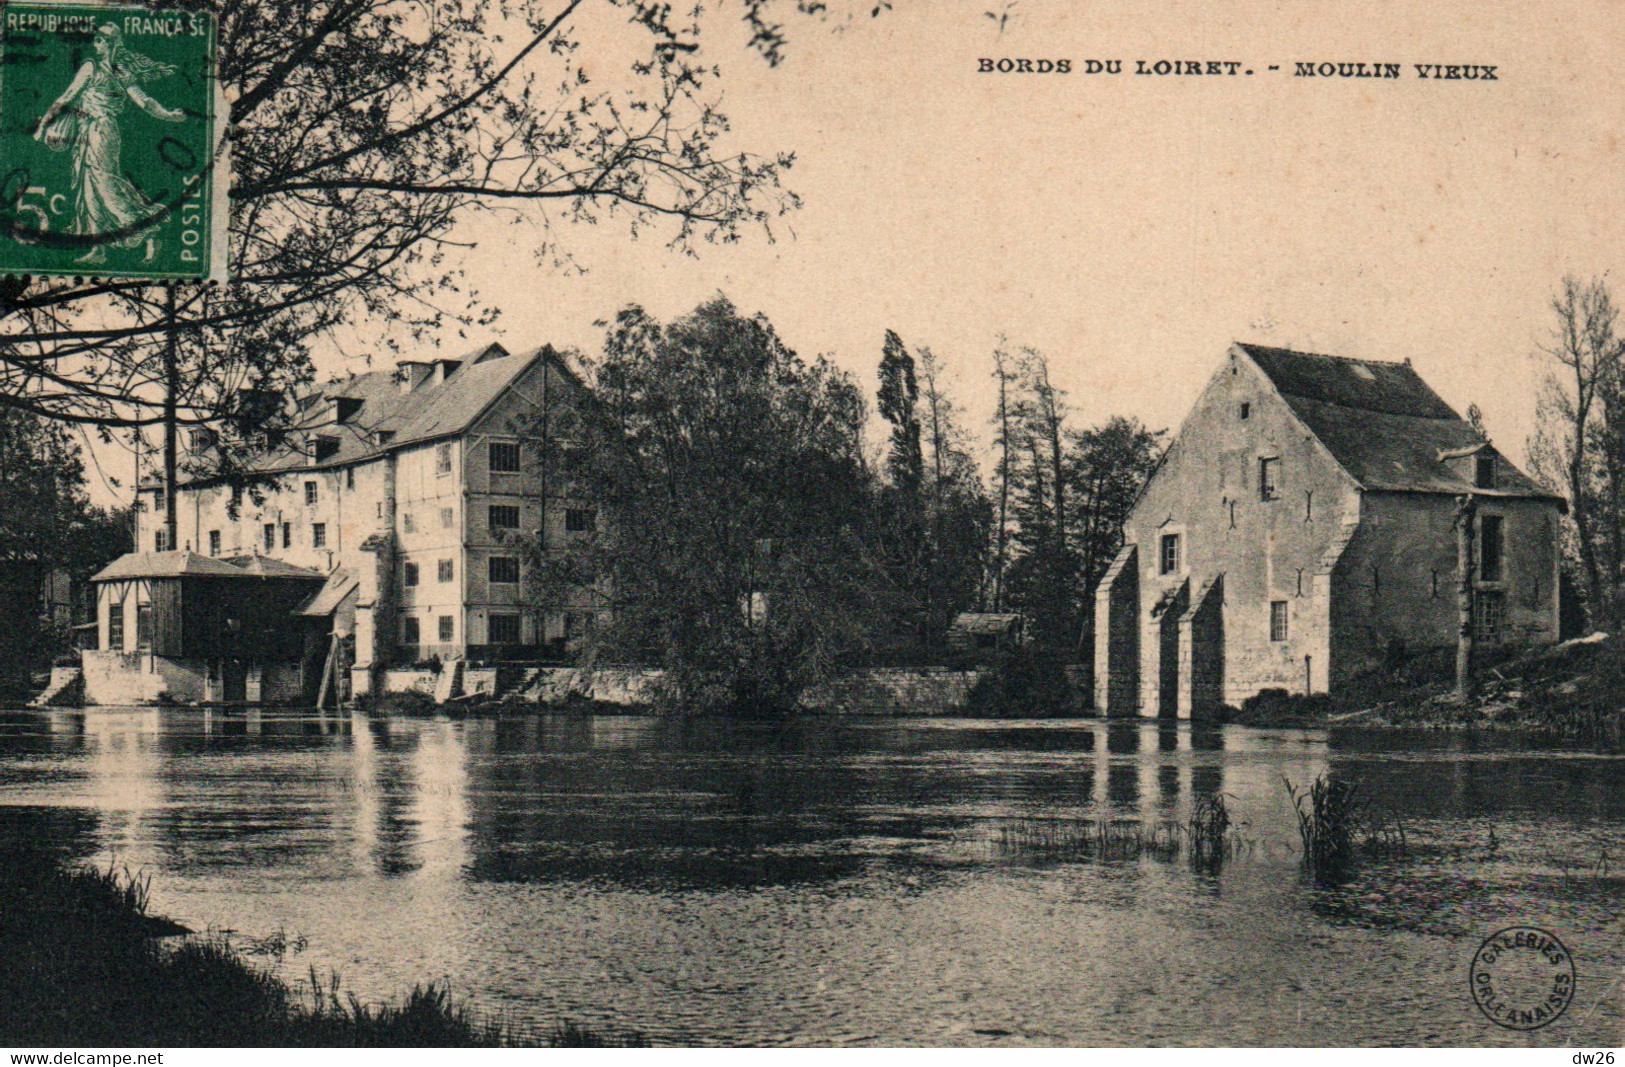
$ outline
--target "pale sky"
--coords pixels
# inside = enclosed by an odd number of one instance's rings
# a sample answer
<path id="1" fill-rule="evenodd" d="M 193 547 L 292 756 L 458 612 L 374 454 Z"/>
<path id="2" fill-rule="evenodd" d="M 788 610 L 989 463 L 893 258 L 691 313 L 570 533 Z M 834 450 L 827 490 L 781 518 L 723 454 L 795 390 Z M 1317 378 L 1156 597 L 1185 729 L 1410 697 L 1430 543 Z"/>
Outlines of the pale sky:
<path id="1" fill-rule="evenodd" d="M 1232 341 L 1246 340 L 1365 358 L 1413 361 L 1418 372 L 1460 411 L 1476 400 L 1498 445 L 1521 459 L 1541 370 L 1530 356 L 1550 326 L 1549 297 L 1565 272 L 1598 276 L 1614 269 L 1625 240 L 1617 193 L 1622 106 L 1617 57 L 1624 3 L 1576 0 L 1540 5 L 1470 2 L 1335 3 L 1005 0 L 895 0 L 896 9 L 835 32 L 811 22 L 795 25 L 786 61 L 774 70 L 740 47 L 737 30 L 712 36 L 737 147 L 798 154 L 788 182 L 806 201 L 776 245 L 756 239 L 680 257 L 653 235 L 633 244 L 616 222 L 559 234 L 588 272 L 566 276 L 535 263 L 536 234 L 528 225 L 480 227 L 465 263 L 472 283 L 504 310 L 494 329 L 444 343 L 451 353 L 496 338 L 515 351 L 547 342 L 595 351 L 603 334 L 592 322 L 635 300 L 668 319 L 723 291 L 745 312 L 763 311 L 801 355 L 829 354 L 872 389 L 884 329 L 931 348 L 948 363 L 977 433 L 985 432 L 989 355 L 999 334 L 1044 350 L 1082 425 L 1119 413 L 1174 429 Z M 1252 77 L 1134 76 L 1137 59 L 1238 60 Z M 1292 78 L 1296 61 L 1399 62 L 1400 80 Z M 979 57 L 1070 58 L 1071 75 L 978 74 Z M 1419 80 L 1413 63 L 1495 64 L 1496 82 Z M 319 359 L 321 375 L 361 368 L 359 342 Z M 1124 74 L 1081 73 L 1086 59 L 1123 59 Z M 983 12 L 1011 15 L 1003 30 Z"/>

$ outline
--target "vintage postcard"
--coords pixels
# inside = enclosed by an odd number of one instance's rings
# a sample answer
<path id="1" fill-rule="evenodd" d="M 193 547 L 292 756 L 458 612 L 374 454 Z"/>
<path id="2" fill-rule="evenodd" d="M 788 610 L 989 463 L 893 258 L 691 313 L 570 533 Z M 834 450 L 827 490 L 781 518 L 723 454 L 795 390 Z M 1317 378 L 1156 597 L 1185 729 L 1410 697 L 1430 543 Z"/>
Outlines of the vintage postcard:
<path id="1" fill-rule="evenodd" d="M 0 957 L 0 1041 L 19 1063 L 117 1047 L 135 1064 L 222 1046 L 1514 1048 L 1610 1065 L 1625 1034 L 1625 353 L 1619 4 L 1075 2 L 1068 0 L 728 0 L 690 6 L 627 0 L 242 0 L 204 4 L 16 1 L 0 17 Z"/>

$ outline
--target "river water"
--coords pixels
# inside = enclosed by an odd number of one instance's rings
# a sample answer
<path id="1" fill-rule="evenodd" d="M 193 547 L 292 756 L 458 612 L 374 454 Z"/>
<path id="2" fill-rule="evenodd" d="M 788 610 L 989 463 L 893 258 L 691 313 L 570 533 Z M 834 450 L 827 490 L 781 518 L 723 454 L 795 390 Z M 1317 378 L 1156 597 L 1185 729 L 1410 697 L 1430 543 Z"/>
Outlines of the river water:
<path id="1" fill-rule="evenodd" d="M 153 908 L 197 930 L 226 930 L 242 946 L 283 933 L 293 948 L 265 961 L 293 980 L 314 969 L 370 1000 L 398 996 L 416 982 L 441 978 L 474 1006 L 524 1026 L 571 1020 L 668 1044 L 919 1045 L 1283 1044 L 1618 1045 L 1625 1036 L 1625 758 L 1460 734 L 1168 727 L 1133 722 L 829 719 L 747 724 L 598 716 L 495 719 L 387 719 L 278 710 L 89 709 L 0 712 L 0 831 L 46 842 L 70 859 L 121 864 L 151 875 Z M 1573 1003 L 1553 1025 L 1527 1034 L 1493 1025 L 1468 995 L 1468 965 L 1484 936 L 1517 923 L 1552 930 L 1572 951 L 1578 972 Z M 1370 860 L 1337 889 L 1318 888 L 1300 873 L 1296 816 L 1283 777 L 1301 787 L 1324 773 L 1359 782 L 1363 797 L 1405 829 L 1405 855 Z M 1089 841 L 1102 821 L 1123 834 L 1186 822 L 1194 799 L 1220 792 L 1235 823 L 1235 855 L 1214 872 L 1168 852 L 1104 859 Z"/>

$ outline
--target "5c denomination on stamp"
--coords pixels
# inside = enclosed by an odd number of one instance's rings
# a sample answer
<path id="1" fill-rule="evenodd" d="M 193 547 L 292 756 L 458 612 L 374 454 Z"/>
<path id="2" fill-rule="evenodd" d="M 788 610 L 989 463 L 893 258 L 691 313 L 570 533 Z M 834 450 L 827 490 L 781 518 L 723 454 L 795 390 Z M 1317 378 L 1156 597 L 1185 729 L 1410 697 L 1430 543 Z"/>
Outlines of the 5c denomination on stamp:
<path id="1" fill-rule="evenodd" d="M 217 172 L 219 160 L 215 18 L 212 12 L 141 5 L 0 1 L 0 272 L 196 280 L 218 274 L 221 237 L 215 197 L 226 194 Z"/>

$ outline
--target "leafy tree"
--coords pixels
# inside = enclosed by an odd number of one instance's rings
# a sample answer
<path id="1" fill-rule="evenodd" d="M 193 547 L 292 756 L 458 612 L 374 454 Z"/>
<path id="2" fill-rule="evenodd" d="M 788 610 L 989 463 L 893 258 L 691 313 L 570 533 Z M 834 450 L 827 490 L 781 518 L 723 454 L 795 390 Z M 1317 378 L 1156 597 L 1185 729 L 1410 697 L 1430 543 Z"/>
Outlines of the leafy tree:
<path id="1" fill-rule="evenodd" d="M 606 512 L 606 532 L 571 553 L 538 553 L 544 595 L 590 586 L 604 615 L 587 651 L 588 662 L 604 658 L 654 660 L 665 668 L 672 695 L 689 708 L 741 711 L 788 708 L 804 686 L 824 678 L 867 642 L 880 584 L 879 563 L 867 542 L 869 484 L 862 457 L 863 402 L 853 381 L 822 358 L 808 363 L 785 346 L 764 316 L 745 317 L 721 296 L 665 325 L 637 306 L 625 308 L 609 326 L 604 355 L 592 368 L 596 396 L 563 460 L 572 491 Z"/>
<path id="2" fill-rule="evenodd" d="M 891 425 L 890 446 L 886 462 L 887 472 L 891 482 L 904 497 L 918 496 L 923 476 L 923 463 L 920 422 L 916 410 L 918 395 L 914 359 L 895 331 L 887 330 L 879 369 L 878 412 Z"/>
<path id="3" fill-rule="evenodd" d="M 1562 490 L 1569 499 L 1569 543 L 1579 560 L 1588 612 L 1594 624 L 1618 617 L 1618 589 L 1625 560 L 1625 436 L 1625 339 L 1617 330 L 1618 313 L 1605 282 L 1565 277 L 1551 304 L 1555 322 L 1550 341 L 1541 347 L 1550 366 L 1537 407 L 1538 427 L 1529 449 L 1536 473 Z"/>
<path id="4" fill-rule="evenodd" d="M 945 373 L 935 353 L 923 346 L 917 350 L 927 452 L 925 493 L 931 551 L 924 587 L 927 618 L 931 635 L 943 635 L 954 614 L 977 607 L 989 565 L 989 543 L 994 511 L 975 460 L 972 443 L 961 422 L 962 413 L 948 393 Z"/>
<path id="5" fill-rule="evenodd" d="M 1007 581 L 1011 606 L 1026 614 L 1033 639 L 1057 651 L 1075 645 L 1080 616 L 1076 553 L 1072 550 L 1065 421 L 1069 413 L 1064 393 L 1051 384 L 1046 357 L 1035 349 L 1023 348 L 1015 359 L 1013 411 L 1015 424 L 1012 519 L 1015 554 Z"/>
<path id="6" fill-rule="evenodd" d="M 130 548 L 130 515 L 92 507 L 84 492 L 84 471 L 80 448 L 66 427 L 23 412 L 0 409 L 0 599 L 9 609 L 0 613 L 0 675 L 12 675 L 40 667 L 52 654 L 66 648 L 66 634 L 58 632 L 50 620 L 41 617 L 43 582 L 56 571 L 80 583 L 101 565 Z"/>
<path id="7" fill-rule="evenodd" d="M 487 214 L 536 224 L 541 265 L 569 265 L 564 225 L 619 221 L 633 237 L 656 231 L 678 251 L 763 233 L 798 201 L 781 183 L 792 156 L 741 152 L 727 142 L 716 67 L 698 58 L 705 13 L 646 0 L 569 0 L 523 5 L 472 0 L 225 0 L 220 9 L 220 77 L 229 108 L 231 159 L 229 242 L 233 281 L 219 288 L 182 286 L 172 304 L 164 289 L 126 280 L 38 279 L 0 291 L 0 404 L 66 422 L 109 428 L 153 425 L 165 420 L 167 327 L 173 322 L 179 338 L 175 420 L 216 429 L 215 473 L 247 479 L 241 459 L 277 432 L 288 396 L 311 379 L 310 345 L 332 331 L 370 321 L 386 339 L 420 341 L 449 322 L 483 326 L 494 314 L 460 277 L 458 223 Z M 776 63 L 786 42 L 779 9 L 821 12 L 825 6 L 780 0 L 737 0 L 757 50 Z"/>
<path id="8" fill-rule="evenodd" d="M 1092 611 L 1092 594 L 1123 543 L 1122 527 L 1162 452 L 1165 432 L 1149 430 L 1136 419 L 1113 415 L 1105 424 L 1080 431 L 1069 431 L 1068 478 L 1072 488 L 1072 542 L 1078 555 L 1079 587 L 1085 596 L 1084 613 Z"/>
<path id="9" fill-rule="evenodd" d="M 881 538 L 892 603 L 889 613 L 895 626 L 910 630 L 914 655 L 926 654 L 924 647 L 943 643 L 951 617 L 976 605 L 983 573 L 989 520 L 986 498 L 953 402 L 947 393 L 942 367 L 928 348 L 911 352 L 895 332 L 887 330 L 881 363 L 877 410 L 891 427 L 886 484 L 876 487 L 872 528 Z M 929 435 L 924 434 L 921 419 L 922 404 Z"/>
<path id="10" fill-rule="evenodd" d="M 1089 653 L 1079 646 L 1091 622 L 1093 591 L 1121 544 L 1122 526 L 1160 454 L 1162 433 L 1149 431 L 1136 420 L 1114 417 L 1102 425 L 1078 431 L 1067 425 L 1071 414 L 1064 392 L 1053 386 L 1044 355 L 1026 347 L 1013 359 L 1015 372 L 1011 377 L 1011 539 L 1014 551 L 1007 578 L 1009 605 L 1027 616 L 1033 640 L 1064 662 Z"/>

